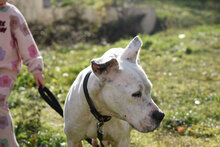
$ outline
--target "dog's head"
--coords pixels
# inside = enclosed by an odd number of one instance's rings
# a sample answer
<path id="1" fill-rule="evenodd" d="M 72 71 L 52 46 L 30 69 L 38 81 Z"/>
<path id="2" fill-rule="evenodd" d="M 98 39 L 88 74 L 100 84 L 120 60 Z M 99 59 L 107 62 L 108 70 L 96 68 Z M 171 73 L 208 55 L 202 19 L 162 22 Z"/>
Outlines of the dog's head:
<path id="1" fill-rule="evenodd" d="M 151 91 L 152 85 L 150 81 L 141 67 L 138 62 L 138 58 L 142 42 L 139 37 L 135 37 L 128 45 L 124 51 L 118 56 L 109 56 L 109 58 L 101 58 L 95 59 L 91 62 L 91 66 L 93 71 L 99 80 L 102 86 L 99 95 L 103 98 L 105 103 L 112 115 L 118 118 L 127 121 L 134 128 L 141 132 L 147 132 L 152 131 L 158 127 L 164 116 L 164 114 L 158 107 L 154 102 L 151 97 Z"/>

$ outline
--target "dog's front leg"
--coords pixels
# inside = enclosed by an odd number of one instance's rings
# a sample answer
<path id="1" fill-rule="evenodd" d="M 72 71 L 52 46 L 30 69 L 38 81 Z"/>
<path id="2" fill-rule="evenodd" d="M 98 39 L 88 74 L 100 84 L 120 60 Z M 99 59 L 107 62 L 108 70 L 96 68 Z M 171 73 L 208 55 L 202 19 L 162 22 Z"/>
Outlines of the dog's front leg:
<path id="1" fill-rule="evenodd" d="M 82 142 L 77 142 L 77 143 L 70 141 L 68 141 L 68 143 L 67 147 L 83 147 L 82 144 Z"/>

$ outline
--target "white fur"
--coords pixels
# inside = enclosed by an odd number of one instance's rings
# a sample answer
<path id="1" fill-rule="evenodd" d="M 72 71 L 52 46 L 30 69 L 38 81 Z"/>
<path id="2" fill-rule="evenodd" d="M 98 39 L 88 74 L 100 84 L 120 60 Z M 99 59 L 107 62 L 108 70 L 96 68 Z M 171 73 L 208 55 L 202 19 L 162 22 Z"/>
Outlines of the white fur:
<path id="1" fill-rule="evenodd" d="M 96 125 L 97 121 L 91 113 L 83 91 L 83 80 L 88 71 L 94 71 L 90 76 L 88 83 L 88 91 L 98 111 L 103 115 L 107 115 L 112 116 L 112 119 L 104 124 L 103 128 L 104 132 L 104 139 L 110 142 L 113 147 L 129 147 L 131 126 L 141 132 L 147 132 L 152 131 L 158 127 L 158 126 L 151 117 L 151 113 L 154 111 L 161 111 L 156 105 L 151 98 L 150 92 L 152 87 L 152 84 L 141 67 L 137 62 L 139 53 L 142 43 L 139 37 L 135 37 L 125 49 L 117 48 L 111 49 L 104 54 L 101 58 L 95 59 L 91 62 L 91 66 L 83 70 L 78 76 L 71 87 L 65 102 L 64 115 L 65 126 L 64 130 L 67 137 L 68 147 L 74 147 L 79 146 L 81 140 L 88 138 L 96 138 L 97 134 L 96 133 L 97 130 Z M 135 97 L 131 95 L 140 90 L 142 93 L 141 97 Z M 106 66 L 106 70 L 100 72 L 99 70 L 101 66 Z M 111 63 L 109 65 L 105 63 Z"/>

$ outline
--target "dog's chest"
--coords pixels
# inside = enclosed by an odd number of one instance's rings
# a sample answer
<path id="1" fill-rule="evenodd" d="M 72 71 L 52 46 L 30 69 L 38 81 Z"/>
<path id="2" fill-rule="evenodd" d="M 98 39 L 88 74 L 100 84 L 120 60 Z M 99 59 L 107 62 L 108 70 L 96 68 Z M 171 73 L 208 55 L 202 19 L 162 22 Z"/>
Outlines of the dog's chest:
<path id="1" fill-rule="evenodd" d="M 117 118 L 113 118 L 108 122 L 104 123 L 104 126 L 102 127 L 104 134 L 104 140 L 122 140 L 123 138 L 127 138 L 130 133 L 131 129 L 130 125 L 126 122 L 118 119 Z M 97 136 L 97 129 L 96 125 L 97 121 L 95 120 L 88 125 L 87 133 L 86 134 L 88 138 L 96 138 Z"/>

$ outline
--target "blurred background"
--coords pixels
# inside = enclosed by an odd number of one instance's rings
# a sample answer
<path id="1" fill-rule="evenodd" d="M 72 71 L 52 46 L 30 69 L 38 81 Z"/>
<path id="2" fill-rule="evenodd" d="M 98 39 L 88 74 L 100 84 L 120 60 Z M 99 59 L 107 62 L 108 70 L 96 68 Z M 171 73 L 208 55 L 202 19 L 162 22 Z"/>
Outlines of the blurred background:
<path id="1" fill-rule="evenodd" d="M 184 0 L 160 0 L 156 1 L 152 0 L 93 0 L 89 1 L 83 0 L 40 0 L 36 1 L 32 0 L 27 1 L 23 0 L 18 1 L 14 0 L 15 5 L 19 8 L 28 21 L 35 38 L 39 44 L 51 45 L 54 43 L 58 43 L 72 44 L 81 41 L 94 41 L 95 43 L 114 42 L 122 38 L 129 36 L 134 36 L 139 33 L 153 34 L 159 31 L 164 31 L 169 28 L 183 28 L 192 27 L 196 25 L 219 23 L 220 19 L 219 12 L 219 0 L 194 0 L 190 1 Z"/>
<path id="2" fill-rule="evenodd" d="M 153 84 L 151 95 L 156 104 L 166 113 L 166 115 L 160 127 L 152 133 L 143 134 L 133 130 L 131 133 L 131 147 L 171 147 L 169 146 L 180 147 L 217 147 L 220 143 L 220 60 L 220 0 L 214 0 L 100 0 L 11 0 L 10 2 L 16 5 L 27 19 L 30 29 L 35 39 L 43 57 L 45 66 L 44 73 L 47 87 L 56 95 L 63 107 L 68 90 L 80 71 L 89 65 L 91 60 L 100 56 L 110 48 L 119 47 L 125 48 L 131 39 L 138 34 L 142 38 L 143 44 L 140 56 L 141 65 Z M 12 93 L 9 99 L 9 105 L 11 109 L 14 120 L 16 136 L 21 146 L 34 147 L 53 147 L 66 146 L 66 138 L 63 132 L 63 119 L 56 113 L 41 99 L 31 74 L 27 72 L 26 66 L 23 66 Z M 89 147 L 88 143 L 84 142 L 84 146 Z"/>

